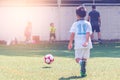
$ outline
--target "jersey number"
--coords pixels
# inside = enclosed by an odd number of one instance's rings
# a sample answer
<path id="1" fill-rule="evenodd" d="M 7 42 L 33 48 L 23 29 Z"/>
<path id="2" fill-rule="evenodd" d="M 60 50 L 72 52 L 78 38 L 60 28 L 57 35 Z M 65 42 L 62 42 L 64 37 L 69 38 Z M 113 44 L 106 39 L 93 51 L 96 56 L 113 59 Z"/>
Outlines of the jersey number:
<path id="1" fill-rule="evenodd" d="M 81 35 L 85 35 L 86 33 L 87 28 L 86 24 L 80 24 L 76 27 L 78 28 L 78 33 L 76 34 Z"/>

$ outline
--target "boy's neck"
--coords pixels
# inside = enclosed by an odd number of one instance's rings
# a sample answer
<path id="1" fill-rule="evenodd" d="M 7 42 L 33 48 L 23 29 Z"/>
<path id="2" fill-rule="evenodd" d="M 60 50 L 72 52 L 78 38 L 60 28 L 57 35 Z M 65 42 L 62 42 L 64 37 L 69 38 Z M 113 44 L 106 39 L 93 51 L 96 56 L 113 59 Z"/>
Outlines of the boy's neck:
<path id="1" fill-rule="evenodd" d="M 85 20 L 85 18 L 78 18 L 77 21 L 81 20 Z"/>

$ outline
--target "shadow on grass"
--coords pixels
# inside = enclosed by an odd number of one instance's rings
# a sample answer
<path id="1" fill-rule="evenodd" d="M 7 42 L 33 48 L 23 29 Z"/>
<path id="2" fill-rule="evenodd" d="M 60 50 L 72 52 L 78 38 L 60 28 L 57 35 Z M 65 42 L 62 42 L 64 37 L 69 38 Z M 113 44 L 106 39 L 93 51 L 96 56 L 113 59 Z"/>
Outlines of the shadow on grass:
<path id="1" fill-rule="evenodd" d="M 53 68 L 49 66 L 45 66 L 41 68 L 44 68 L 42 69 Z"/>
<path id="2" fill-rule="evenodd" d="M 74 80 L 79 79 L 84 77 L 76 76 L 71 76 L 66 78 L 62 77 L 58 80 L 72 80 L 73 79 Z"/>

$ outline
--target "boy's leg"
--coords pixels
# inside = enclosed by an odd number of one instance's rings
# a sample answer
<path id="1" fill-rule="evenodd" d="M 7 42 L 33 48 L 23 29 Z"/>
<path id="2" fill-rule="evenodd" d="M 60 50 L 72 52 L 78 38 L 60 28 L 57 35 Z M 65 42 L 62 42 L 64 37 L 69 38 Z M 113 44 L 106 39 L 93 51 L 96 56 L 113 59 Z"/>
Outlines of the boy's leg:
<path id="1" fill-rule="evenodd" d="M 53 32 L 52 37 L 52 42 L 55 42 L 56 38 L 55 34 Z"/>
<path id="2" fill-rule="evenodd" d="M 76 62 L 80 64 L 80 71 L 81 77 L 85 77 L 86 75 L 86 61 L 79 58 L 78 59 L 77 57 Z"/>
<path id="3" fill-rule="evenodd" d="M 52 43 L 53 41 L 52 37 L 53 38 L 52 32 L 51 34 L 50 32 L 50 37 L 49 42 Z"/>
<path id="4" fill-rule="evenodd" d="M 80 62 L 81 69 L 80 73 L 81 71 L 81 77 L 83 77 L 87 76 L 86 73 L 86 60 L 83 59 L 81 63 Z"/>
<path id="5" fill-rule="evenodd" d="M 83 48 L 82 54 L 83 52 L 82 62 L 80 64 L 81 68 L 80 73 L 81 73 L 81 77 L 83 77 L 87 76 L 86 73 L 86 67 L 87 59 L 89 58 L 90 54 L 90 49 L 86 49 L 88 48 L 84 49 Z"/>
<path id="6" fill-rule="evenodd" d="M 54 41 L 56 41 L 56 35 L 54 33 Z"/>
<path id="7" fill-rule="evenodd" d="M 80 69 L 81 77 L 85 77 L 86 75 L 86 59 L 83 59 L 82 57 L 86 51 L 85 49 L 85 51 L 82 49 L 78 49 L 80 50 L 75 50 L 75 56 L 76 62 L 80 64 L 81 70 Z M 87 54 L 86 57 L 88 57 Z"/>

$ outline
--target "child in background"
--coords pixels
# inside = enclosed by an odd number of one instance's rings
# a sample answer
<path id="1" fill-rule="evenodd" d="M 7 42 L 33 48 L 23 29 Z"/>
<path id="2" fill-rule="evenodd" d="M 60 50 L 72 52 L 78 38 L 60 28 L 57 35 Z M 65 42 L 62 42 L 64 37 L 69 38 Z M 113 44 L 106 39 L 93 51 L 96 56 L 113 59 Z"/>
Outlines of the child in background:
<path id="1" fill-rule="evenodd" d="M 50 42 L 54 42 L 56 40 L 56 36 L 55 31 L 56 33 L 56 27 L 55 29 L 54 23 L 50 23 L 50 36 L 49 40 Z"/>
<path id="2" fill-rule="evenodd" d="M 27 42 L 28 43 L 31 39 L 32 27 L 32 23 L 30 22 L 29 21 L 25 29 L 24 33 L 25 39 L 26 37 L 25 42 Z"/>

